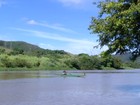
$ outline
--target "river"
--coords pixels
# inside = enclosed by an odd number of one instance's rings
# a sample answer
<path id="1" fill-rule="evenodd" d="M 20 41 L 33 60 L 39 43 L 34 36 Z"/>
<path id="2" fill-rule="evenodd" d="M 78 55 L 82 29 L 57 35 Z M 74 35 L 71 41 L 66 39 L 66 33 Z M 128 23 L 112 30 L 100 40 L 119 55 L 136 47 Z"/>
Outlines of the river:
<path id="1" fill-rule="evenodd" d="M 58 74 L 62 72 L 63 71 L 19 71 L 21 72 L 12 71 L 0 72 L 0 105 L 140 105 L 140 70 L 129 70 L 123 71 L 125 70 L 111 71 L 92 71 L 88 70 L 90 71 L 70 71 L 78 74 L 80 72 L 87 74 L 83 77 L 65 77 L 57 75 Z"/>

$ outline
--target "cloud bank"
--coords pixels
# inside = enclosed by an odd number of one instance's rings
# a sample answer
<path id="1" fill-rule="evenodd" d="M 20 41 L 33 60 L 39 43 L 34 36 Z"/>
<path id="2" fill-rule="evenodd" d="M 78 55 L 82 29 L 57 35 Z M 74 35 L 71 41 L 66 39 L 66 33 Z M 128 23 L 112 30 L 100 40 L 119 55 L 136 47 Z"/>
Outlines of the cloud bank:
<path id="1" fill-rule="evenodd" d="M 72 30 L 68 28 L 63 27 L 59 25 L 53 24 L 44 23 L 36 21 L 32 19 L 31 20 L 27 20 L 26 23 L 30 25 L 36 25 L 48 28 L 59 31 L 64 32 L 76 34 L 79 34 L 73 30 Z"/>
<path id="2" fill-rule="evenodd" d="M 39 46 L 46 49 L 58 50 L 61 49 L 74 54 L 85 53 L 92 55 L 95 55 L 100 53 L 102 51 L 99 49 L 93 49 L 93 45 L 94 46 L 98 44 L 95 42 L 90 41 L 85 39 L 78 39 L 66 37 L 63 35 L 53 33 L 49 33 L 41 31 L 31 30 L 19 28 L 13 28 L 13 29 L 18 31 L 25 32 L 25 34 L 34 36 L 35 37 L 46 39 L 54 41 L 60 41 L 57 43 L 66 43 L 62 46 L 57 45 L 59 46 L 57 46 L 46 43 L 38 43 Z"/>

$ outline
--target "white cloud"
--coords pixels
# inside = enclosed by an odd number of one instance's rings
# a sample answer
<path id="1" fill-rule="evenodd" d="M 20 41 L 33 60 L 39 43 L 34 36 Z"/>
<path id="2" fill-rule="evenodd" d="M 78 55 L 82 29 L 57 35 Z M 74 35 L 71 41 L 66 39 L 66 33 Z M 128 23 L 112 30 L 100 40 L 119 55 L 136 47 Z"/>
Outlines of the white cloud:
<path id="1" fill-rule="evenodd" d="M 28 23 L 27 24 L 33 25 L 37 25 L 38 23 L 34 20 L 30 20 L 26 22 Z"/>
<path id="2" fill-rule="evenodd" d="M 26 33 L 31 33 L 31 35 L 42 38 L 50 39 L 59 41 L 68 42 L 76 43 L 74 42 L 79 43 L 83 43 L 85 44 L 90 43 L 94 43 L 87 40 L 82 39 L 80 40 L 81 39 L 76 39 L 65 37 L 59 34 L 45 32 L 41 31 L 31 30 L 19 28 L 12 28 L 19 31 L 28 32 Z"/>
<path id="3" fill-rule="evenodd" d="M 67 52 L 69 52 L 73 54 L 77 54 L 84 53 L 91 55 L 97 55 L 101 53 L 101 52 L 106 50 L 107 48 L 104 47 L 101 51 L 101 49 L 93 49 L 93 44 L 87 43 L 86 44 L 82 43 L 75 43 L 77 42 L 73 43 L 68 43 L 70 42 L 66 43 L 62 46 L 57 46 L 49 44 L 42 43 L 38 44 L 38 46 L 45 49 L 58 50 L 63 50 Z"/>
<path id="4" fill-rule="evenodd" d="M 82 53 L 86 53 L 90 55 L 96 55 L 101 53 L 101 52 L 106 50 L 108 48 L 105 48 L 101 50 L 102 49 L 96 49 L 92 47 L 98 44 L 96 43 L 91 44 L 93 43 L 85 43 L 87 44 L 81 43 L 70 43 L 66 46 L 65 51 L 66 51 L 76 54 Z"/>
<path id="5" fill-rule="evenodd" d="M 65 6 L 68 6 L 68 7 L 73 7 L 78 9 L 84 9 L 84 10 L 91 9 L 91 7 L 93 7 L 92 3 L 99 0 L 56 0 L 57 2 L 60 2 L 61 4 Z M 54 0 L 55 1 L 55 0 Z"/>
<path id="6" fill-rule="evenodd" d="M 91 55 L 95 55 L 100 53 L 100 51 L 96 49 L 95 51 L 93 48 L 93 44 L 91 43 L 85 43 L 87 44 L 82 43 L 78 43 L 74 42 L 75 43 L 68 42 L 66 43 L 62 46 L 57 46 L 46 43 L 39 43 L 38 46 L 45 49 L 58 50 L 63 50 L 67 52 L 69 52 L 73 54 L 87 53 L 87 54 Z"/>
<path id="7" fill-rule="evenodd" d="M 66 51 L 77 54 L 82 53 L 86 53 L 91 55 L 91 51 L 93 47 L 94 44 L 90 43 L 85 43 L 87 44 L 81 43 L 69 43 L 65 49 Z"/>
<path id="8" fill-rule="evenodd" d="M 62 36 L 62 35 L 51 33 L 44 32 L 40 31 L 30 30 L 18 28 L 12 28 L 16 30 L 26 32 L 31 34 L 27 34 L 30 35 L 41 38 L 55 40 L 55 41 L 59 41 L 63 43 L 66 43 L 62 46 L 56 46 L 48 44 L 43 43 L 39 44 L 40 47 L 48 49 L 54 49 L 52 50 L 56 49 L 58 50 L 62 49 L 60 50 L 66 50 L 64 51 L 70 52 L 74 54 L 85 53 L 87 53 L 91 55 L 95 55 L 100 53 L 102 51 L 99 49 L 93 49 L 93 45 L 94 46 L 98 44 L 95 42 L 90 41 L 85 39 L 76 39 Z M 102 49 L 104 50 L 108 49 L 106 48 Z"/>
<path id="9" fill-rule="evenodd" d="M 60 2 L 64 4 L 65 5 L 78 5 L 83 3 L 85 1 L 83 0 L 57 0 Z"/>
<path id="10" fill-rule="evenodd" d="M 0 0 L 0 7 L 1 7 L 7 3 L 3 0 Z"/>
<path id="11" fill-rule="evenodd" d="M 48 28 L 55 30 L 56 30 L 69 33 L 73 33 L 78 34 L 78 33 L 70 29 L 63 27 L 59 24 L 60 25 L 56 24 L 50 24 L 34 21 L 36 20 L 27 20 L 27 24 L 34 25 L 42 26 Z"/>
<path id="12" fill-rule="evenodd" d="M 43 43 L 39 43 L 38 46 L 42 48 L 54 50 L 56 49 L 56 47 L 50 44 Z"/>

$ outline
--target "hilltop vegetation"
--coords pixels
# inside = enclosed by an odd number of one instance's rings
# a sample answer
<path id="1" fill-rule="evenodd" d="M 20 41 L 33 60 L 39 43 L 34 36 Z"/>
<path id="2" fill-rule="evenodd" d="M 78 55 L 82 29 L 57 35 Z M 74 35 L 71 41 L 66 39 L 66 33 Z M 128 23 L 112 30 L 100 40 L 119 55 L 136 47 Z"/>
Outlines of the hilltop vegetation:
<path id="1" fill-rule="evenodd" d="M 25 42 L 15 41 L 0 41 L 0 66 L 1 70 L 15 70 L 19 69 L 20 70 L 77 70 L 94 70 L 101 69 L 99 70 L 106 69 L 121 69 L 125 67 L 127 67 L 140 68 L 139 63 L 140 65 L 140 62 L 122 61 L 124 60 L 119 59 L 119 57 L 113 56 L 104 57 L 102 54 L 100 55 L 89 56 L 88 54 L 81 54 L 77 55 L 71 54 L 62 50 L 55 50 L 43 49 L 35 45 L 30 44 Z"/>
<path id="2" fill-rule="evenodd" d="M 11 55 L 15 55 L 19 54 L 28 55 L 41 56 L 45 56 L 45 55 L 57 53 L 62 54 L 68 54 L 68 53 L 62 50 L 55 50 L 43 49 L 35 45 L 31 44 L 21 41 L 0 41 L 0 46 L 2 51 L 3 50 L 7 52 L 7 54 Z"/>

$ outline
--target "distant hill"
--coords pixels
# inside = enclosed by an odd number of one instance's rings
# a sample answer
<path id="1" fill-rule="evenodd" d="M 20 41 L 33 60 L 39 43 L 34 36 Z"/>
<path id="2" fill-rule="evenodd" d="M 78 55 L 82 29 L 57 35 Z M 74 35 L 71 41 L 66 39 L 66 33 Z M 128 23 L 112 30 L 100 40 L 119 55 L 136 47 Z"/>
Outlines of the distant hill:
<path id="1" fill-rule="evenodd" d="M 120 55 L 114 55 L 119 58 L 124 62 L 128 62 L 132 60 L 129 59 L 132 57 L 131 54 L 124 54 Z M 135 60 L 138 62 L 140 62 L 140 57 L 139 57 Z"/>
<path id="2" fill-rule="evenodd" d="M 34 53 L 47 54 L 57 54 L 55 53 L 62 54 L 70 54 L 62 50 L 52 50 L 40 48 L 39 46 L 35 45 L 22 41 L 6 41 L 0 40 L 0 47 L 1 47 L 11 50 L 21 50 L 25 53 L 28 54 L 26 53 L 30 54 Z"/>
<path id="3" fill-rule="evenodd" d="M 13 50 L 14 49 L 18 49 L 19 48 L 27 52 L 28 51 L 40 50 L 44 50 L 43 49 L 35 45 L 31 44 L 21 41 L 2 41 L 1 39 L 0 43 L 0 47 L 1 46 L 5 48 L 12 49 Z"/>
<path id="4" fill-rule="evenodd" d="M 131 54 L 125 54 L 119 55 L 120 54 L 114 56 L 120 59 L 124 62 L 130 61 Z"/>

